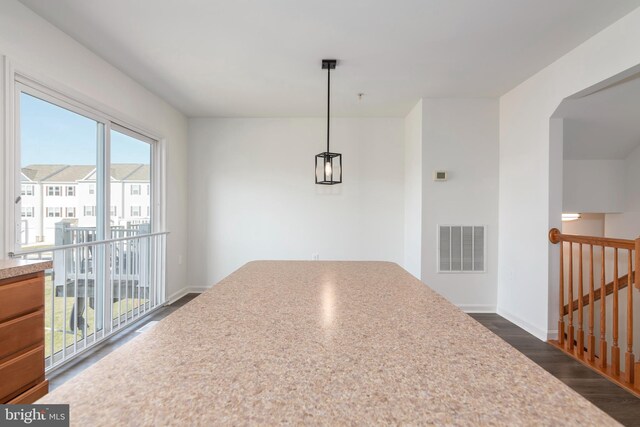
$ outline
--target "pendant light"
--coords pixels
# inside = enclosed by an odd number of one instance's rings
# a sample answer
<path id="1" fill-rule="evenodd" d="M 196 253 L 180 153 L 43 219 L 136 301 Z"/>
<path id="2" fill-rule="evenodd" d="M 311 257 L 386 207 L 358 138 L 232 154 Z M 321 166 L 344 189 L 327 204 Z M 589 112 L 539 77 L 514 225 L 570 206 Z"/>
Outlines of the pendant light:
<path id="1" fill-rule="evenodd" d="M 322 62 L 322 69 L 326 69 L 328 78 L 327 81 L 327 144 L 326 151 L 320 153 L 315 156 L 315 180 L 316 184 L 331 185 L 342 183 L 342 154 L 330 152 L 330 71 L 336 67 L 337 61 L 334 59 L 324 59 Z"/>

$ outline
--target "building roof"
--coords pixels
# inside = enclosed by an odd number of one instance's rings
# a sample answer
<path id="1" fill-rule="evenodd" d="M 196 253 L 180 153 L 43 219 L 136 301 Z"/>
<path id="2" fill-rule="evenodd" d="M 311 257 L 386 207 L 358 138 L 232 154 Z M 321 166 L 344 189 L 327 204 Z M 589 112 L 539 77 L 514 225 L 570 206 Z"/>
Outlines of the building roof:
<path id="1" fill-rule="evenodd" d="M 47 165 L 38 164 L 25 166 L 22 170 L 23 175 L 28 181 L 39 182 L 76 182 L 84 180 L 95 180 L 95 171 L 96 167 L 92 165 Z M 111 169 L 111 174 L 112 180 L 123 181 L 150 181 L 150 165 L 146 164 L 125 164 L 112 164 Z"/>

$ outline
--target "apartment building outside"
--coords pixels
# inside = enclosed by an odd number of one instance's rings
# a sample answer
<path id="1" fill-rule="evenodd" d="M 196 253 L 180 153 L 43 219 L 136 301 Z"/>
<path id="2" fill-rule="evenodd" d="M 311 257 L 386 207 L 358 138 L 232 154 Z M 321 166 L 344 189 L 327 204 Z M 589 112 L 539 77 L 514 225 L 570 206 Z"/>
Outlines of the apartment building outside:
<path id="1" fill-rule="evenodd" d="M 96 167 L 89 165 L 67 165 L 39 164 L 23 167 L 21 173 L 21 197 L 20 202 L 21 216 L 20 239 L 22 246 L 43 245 L 51 245 L 55 243 L 55 234 L 56 224 L 64 222 L 70 227 L 95 228 L 96 224 L 97 201 L 96 192 Z M 151 195 L 150 168 L 149 164 L 129 163 L 111 165 L 110 204 L 110 223 L 112 227 L 125 228 L 135 225 L 149 223 L 151 214 Z"/>

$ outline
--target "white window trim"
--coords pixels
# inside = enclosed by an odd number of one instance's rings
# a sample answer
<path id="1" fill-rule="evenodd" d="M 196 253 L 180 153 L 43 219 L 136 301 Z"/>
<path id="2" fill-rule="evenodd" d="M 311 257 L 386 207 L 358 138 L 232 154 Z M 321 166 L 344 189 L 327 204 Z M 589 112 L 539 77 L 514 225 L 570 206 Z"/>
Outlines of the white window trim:
<path id="1" fill-rule="evenodd" d="M 19 88 L 28 88 L 28 93 L 33 91 L 38 93 L 38 97 L 105 124 L 106 150 L 109 156 L 110 130 L 113 129 L 139 139 L 145 139 L 152 143 L 152 161 L 151 179 L 155 184 L 152 189 L 151 201 L 153 208 L 152 232 L 166 231 L 166 152 L 166 139 L 157 132 L 148 130 L 143 126 L 137 125 L 135 120 L 69 87 L 56 82 L 27 66 L 15 63 L 5 56 L 0 56 L 3 60 L 3 77 L 5 113 L 4 129 L 0 128 L 4 135 L 5 141 L 5 152 L 0 154 L 0 160 L 5 164 L 4 186 L 1 190 L 4 212 L 1 225 L 5 231 L 0 256 L 16 250 L 20 241 L 20 224 L 17 220 L 21 218 L 20 205 L 16 199 L 21 193 L 19 146 L 19 99 L 16 95 Z M 108 216 L 105 222 L 106 235 L 110 235 Z M 106 200 L 108 203 L 110 186 L 106 185 Z"/>

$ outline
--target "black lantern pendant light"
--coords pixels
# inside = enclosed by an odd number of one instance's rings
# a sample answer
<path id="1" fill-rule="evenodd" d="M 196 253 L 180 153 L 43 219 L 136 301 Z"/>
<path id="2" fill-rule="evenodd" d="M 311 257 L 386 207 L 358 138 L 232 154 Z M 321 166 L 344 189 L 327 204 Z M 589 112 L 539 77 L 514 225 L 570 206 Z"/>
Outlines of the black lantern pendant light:
<path id="1" fill-rule="evenodd" d="M 315 156 L 315 180 L 316 184 L 331 185 L 342 183 L 342 155 L 338 153 L 332 153 L 329 146 L 330 136 L 330 71 L 336 67 L 337 61 L 334 59 L 324 59 L 322 62 L 322 69 L 327 69 L 328 76 L 327 105 L 327 143 L 326 152 L 320 153 Z"/>

